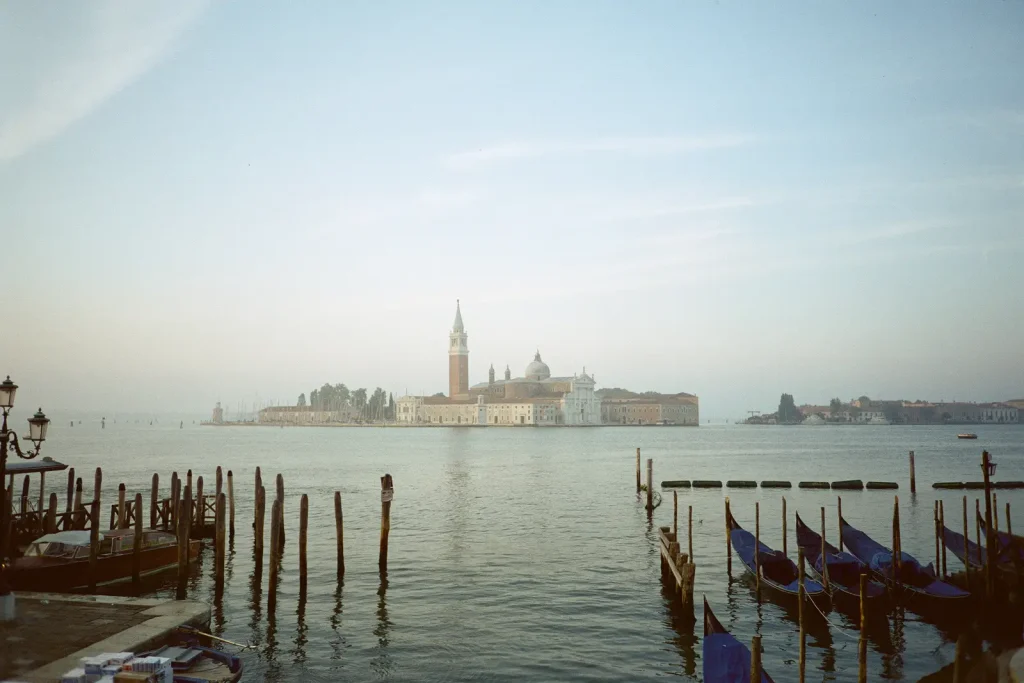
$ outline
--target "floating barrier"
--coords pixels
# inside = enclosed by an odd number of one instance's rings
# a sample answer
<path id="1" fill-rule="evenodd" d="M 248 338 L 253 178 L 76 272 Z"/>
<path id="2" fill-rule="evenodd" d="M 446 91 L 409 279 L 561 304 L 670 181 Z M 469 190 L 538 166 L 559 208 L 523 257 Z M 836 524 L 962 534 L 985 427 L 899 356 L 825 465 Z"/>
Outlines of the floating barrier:
<path id="1" fill-rule="evenodd" d="M 666 480 L 661 482 L 661 488 L 690 488 L 692 483 L 688 480 Z"/>
<path id="2" fill-rule="evenodd" d="M 984 489 L 984 482 L 964 482 L 963 488 L 968 489 Z"/>
<path id="3" fill-rule="evenodd" d="M 727 482 L 727 486 L 731 488 L 757 488 L 757 482 L 752 480 L 731 480 Z"/>
<path id="4" fill-rule="evenodd" d="M 722 488 L 722 482 L 719 480 L 693 480 L 691 485 L 695 488 Z"/>
<path id="5" fill-rule="evenodd" d="M 934 489 L 963 489 L 965 485 L 963 482 L 936 482 L 932 484 Z"/>
<path id="6" fill-rule="evenodd" d="M 877 490 L 898 489 L 899 487 L 896 482 L 872 481 L 868 481 L 866 484 L 866 489 L 871 490 Z"/>
<path id="7" fill-rule="evenodd" d="M 765 480 L 761 482 L 761 488 L 770 488 L 787 489 L 792 488 L 792 484 L 788 481 L 776 480 Z"/>
<path id="8" fill-rule="evenodd" d="M 827 490 L 831 488 L 830 484 L 829 482 L 813 481 L 804 481 L 799 483 L 799 488 L 804 489 L 823 489 Z"/>
<path id="9" fill-rule="evenodd" d="M 1003 482 L 997 482 L 993 484 L 994 488 L 999 489 L 1024 489 L 1024 481 L 1005 481 Z"/>
<path id="10" fill-rule="evenodd" d="M 864 486 L 863 481 L 858 479 L 859 480 L 845 480 L 832 482 L 831 487 L 834 490 L 863 490 Z"/>

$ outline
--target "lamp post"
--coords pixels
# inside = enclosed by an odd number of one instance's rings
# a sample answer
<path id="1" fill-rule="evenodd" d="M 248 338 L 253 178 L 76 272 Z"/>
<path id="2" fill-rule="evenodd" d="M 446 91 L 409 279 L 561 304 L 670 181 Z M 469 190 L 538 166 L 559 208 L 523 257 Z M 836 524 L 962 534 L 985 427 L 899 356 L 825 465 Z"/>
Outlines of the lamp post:
<path id="1" fill-rule="evenodd" d="M 990 456 L 986 449 L 982 454 L 981 468 L 983 473 L 985 496 L 986 546 L 986 563 L 987 567 L 986 576 L 986 595 L 991 599 L 994 593 L 995 564 L 997 556 L 996 549 L 997 539 L 993 530 L 992 521 L 991 478 L 996 472 L 996 463 L 992 461 Z"/>
<path id="2" fill-rule="evenodd" d="M 11 501 L 7 499 L 6 468 L 8 453 L 13 453 L 24 459 L 33 459 L 40 454 L 41 444 L 45 440 L 49 421 L 40 408 L 33 417 L 28 419 L 30 430 L 28 439 L 34 443 L 34 448 L 22 452 L 16 432 L 8 429 L 8 416 L 13 405 L 18 386 L 8 376 L 0 385 L 0 410 L 2 410 L 2 426 L 0 426 L 0 606 L 0 620 L 10 620 L 14 618 L 14 598 L 9 586 L 6 575 L 9 564 L 9 542 Z"/>

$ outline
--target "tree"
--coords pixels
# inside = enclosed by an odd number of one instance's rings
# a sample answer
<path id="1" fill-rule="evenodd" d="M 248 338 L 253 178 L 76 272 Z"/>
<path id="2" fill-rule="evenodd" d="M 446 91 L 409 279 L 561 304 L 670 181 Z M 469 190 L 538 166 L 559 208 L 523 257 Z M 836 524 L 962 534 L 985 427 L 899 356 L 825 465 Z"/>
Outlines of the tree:
<path id="1" fill-rule="evenodd" d="M 307 403 L 306 402 L 306 398 L 305 393 L 301 393 L 298 398 L 297 403 L 297 407 L 306 407 Z"/>
<path id="2" fill-rule="evenodd" d="M 393 394 L 389 392 L 388 398 L 388 402 L 387 419 L 395 419 L 396 414 L 395 411 L 395 405 L 394 401 Z"/>
<path id="3" fill-rule="evenodd" d="M 320 400 L 318 391 L 315 389 L 310 392 L 309 404 L 314 411 L 320 410 Z"/>
<path id="4" fill-rule="evenodd" d="M 367 390 L 364 388 L 359 388 L 352 392 L 351 397 L 352 406 L 360 411 L 361 415 L 365 416 L 365 411 L 367 403 Z"/>
<path id="5" fill-rule="evenodd" d="M 790 423 L 801 422 L 803 417 L 796 406 L 792 395 L 783 393 L 780 399 L 777 421 L 780 423 Z"/>
<path id="6" fill-rule="evenodd" d="M 837 398 L 830 399 L 830 412 L 834 418 L 836 416 L 843 410 L 843 403 L 841 399 Z"/>

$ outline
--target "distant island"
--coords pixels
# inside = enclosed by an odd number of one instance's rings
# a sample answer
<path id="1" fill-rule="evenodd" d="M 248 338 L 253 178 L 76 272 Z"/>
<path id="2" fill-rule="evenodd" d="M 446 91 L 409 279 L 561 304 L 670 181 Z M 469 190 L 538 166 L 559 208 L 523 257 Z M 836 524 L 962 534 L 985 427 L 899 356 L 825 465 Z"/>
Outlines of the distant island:
<path id="1" fill-rule="evenodd" d="M 934 402 L 922 400 L 877 400 L 864 396 L 845 402 L 838 398 L 832 398 L 828 406 L 808 404 L 796 406 L 792 394 L 783 393 L 777 409 L 774 413 L 762 413 L 755 411 L 745 420 L 745 424 L 816 425 L 840 424 L 901 425 L 981 424 L 1020 424 L 1020 413 L 1024 408 L 1024 399 L 1016 399 L 1000 402 Z"/>

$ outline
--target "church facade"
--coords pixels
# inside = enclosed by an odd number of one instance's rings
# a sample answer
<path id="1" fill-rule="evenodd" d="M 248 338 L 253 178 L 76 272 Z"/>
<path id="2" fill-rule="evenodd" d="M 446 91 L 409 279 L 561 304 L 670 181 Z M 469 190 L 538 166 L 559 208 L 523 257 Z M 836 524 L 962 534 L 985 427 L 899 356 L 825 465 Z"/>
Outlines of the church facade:
<path id="1" fill-rule="evenodd" d="M 493 364 L 488 372 L 488 381 L 470 386 L 468 379 L 468 336 L 463 323 L 459 302 L 449 339 L 449 396 L 406 396 L 396 399 L 396 420 L 400 423 L 412 424 L 500 426 L 598 425 L 602 423 L 601 399 L 595 393 L 595 380 L 584 368 L 582 373 L 554 378 L 538 350 L 521 377 L 512 378 L 510 369 L 506 366 L 503 380 L 496 379 Z"/>

